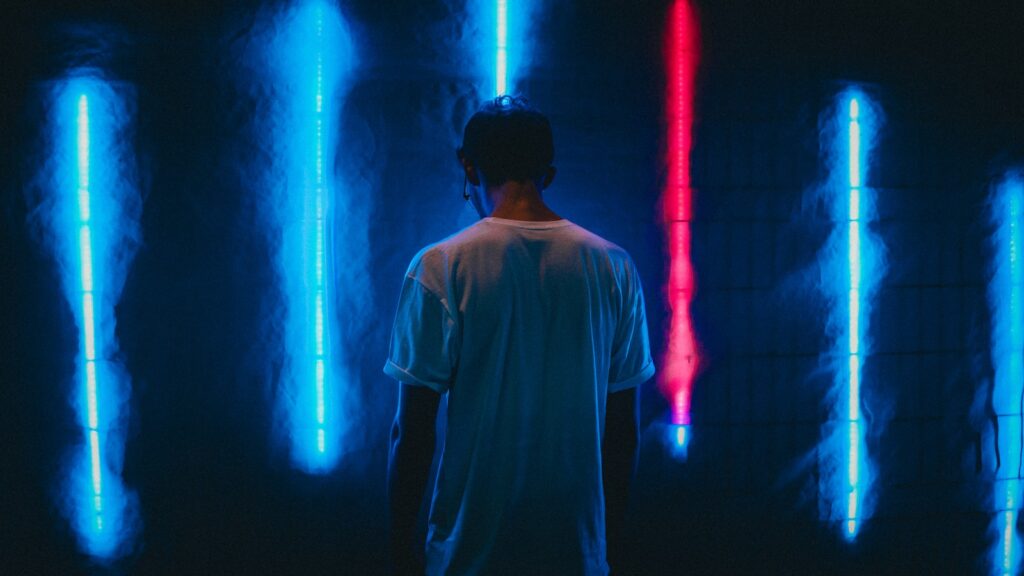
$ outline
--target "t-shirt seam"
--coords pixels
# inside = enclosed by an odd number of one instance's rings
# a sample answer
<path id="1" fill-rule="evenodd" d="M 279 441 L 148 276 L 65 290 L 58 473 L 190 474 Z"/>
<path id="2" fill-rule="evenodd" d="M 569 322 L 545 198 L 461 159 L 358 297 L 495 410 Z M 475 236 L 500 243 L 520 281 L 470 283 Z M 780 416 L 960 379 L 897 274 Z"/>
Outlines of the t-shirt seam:
<path id="1" fill-rule="evenodd" d="M 445 302 L 446 298 L 444 298 L 435 293 L 435 291 L 419 278 L 413 275 L 409 274 L 406 277 L 414 281 L 418 284 L 441 305 L 445 312 L 454 322 L 455 320 L 455 316 L 451 311 L 449 305 Z"/>
<path id="2" fill-rule="evenodd" d="M 653 360 L 654 359 L 648 358 L 643 367 L 639 370 L 627 378 L 620 379 L 615 382 L 608 382 L 608 389 L 610 390 L 624 384 L 630 383 L 634 379 L 638 378 L 650 370 L 655 368 Z M 639 381 L 636 385 L 640 385 Z"/>
<path id="3" fill-rule="evenodd" d="M 392 358 L 388 358 L 385 365 L 385 372 L 388 372 L 388 368 L 392 368 L 399 373 L 412 379 L 412 384 L 422 385 L 440 393 L 446 391 L 450 386 L 450 382 L 440 384 L 435 381 L 428 380 L 417 375 L 407 368 L 402 366 L 395 362 Z M 388 374 L 399 380 L 408 383 L 410 383 L 397 377 L 393 374 Z"/>

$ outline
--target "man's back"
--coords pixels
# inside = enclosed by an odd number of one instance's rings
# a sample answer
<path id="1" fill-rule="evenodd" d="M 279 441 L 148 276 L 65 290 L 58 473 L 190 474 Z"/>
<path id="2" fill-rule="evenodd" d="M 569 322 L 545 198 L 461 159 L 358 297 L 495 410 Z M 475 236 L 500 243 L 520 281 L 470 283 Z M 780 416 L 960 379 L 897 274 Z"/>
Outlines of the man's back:
<path id="1" fill-rule="evenodd" d="M 565 220 L 532 222 L 487 218 L 456 235 L 421 251 L 411 264 L 402 293 L 386 372 L 402 381 L 422 384 L 449 395 L 445 442 L 432 503 L 427 536 L 427 573 L 432 574 L 606 574 L 601 470 L 601 443 L 607 394 L 639 384 L 652 375 L 642 292 L 635 268 L 625 251 Z"/>

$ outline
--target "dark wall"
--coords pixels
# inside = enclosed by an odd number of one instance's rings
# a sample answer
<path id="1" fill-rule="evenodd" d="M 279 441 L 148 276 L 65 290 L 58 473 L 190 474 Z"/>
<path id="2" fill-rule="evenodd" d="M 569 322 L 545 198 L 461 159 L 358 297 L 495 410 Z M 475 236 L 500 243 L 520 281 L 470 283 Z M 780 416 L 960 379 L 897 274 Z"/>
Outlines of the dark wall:
<path id="1" fill-rule="evenodd" d="M 695 439 L 687 462 L 672 460 L 659 434 L 667 407 L 652 382 L 642 392 L 643 441 L 633 499 L 636 547 L 645 574 L 981 572 L 988 519 L 985 424 L 970 415 L 975 397 L 989 379 L 984 202 L 993 177 L 1024 155 L 1024 64 L 1019 63 L 1022 10 L 1011 3 L 799 2 L 698 2 L 703 37 L 693 157 L 695 195 L 694 260 L 699 288 L 693 311 L 706 360 L 693 400 Z M 63 451 L 75 433 L 66 398 L 78 342 L 52 260 L 32 233 L 25 190 L 39 156 L 40 85 L 62 74 L 81 24 L 101 23 L 116 32 L 104 65 L 137 89 L 136 143 L 144 198 L 142 242 L 118 309 L 118 339 L 134 385 L 123 479 L 139 495 L 143 526 L 137 551 L 118 567 L 127 573 L 381 574 L 385 551 L 384 501 L 387 437 L 396 386 L 379 373 L 402 272 L 416 249 L 471 222 L 452 153 L 475 90 L 456 37 L 465 19 L 458 2 L 348 2 L 342 9 L 355 31 L 360 61 L 341 119 L 361 146 L 349 151 L 367 190 L 371 299 L 358 353 L 361 435 L 334 474 L 313 478 L 292 470 L 273 435 L 272 368 L 263 336 L 274 283 L 266 232 L 256 227 L 255 181 L 240 158 L 257 146 L 248 130 L 256 104 L 236 66 L 240 42 L 260 11 L 258 3 L 81 3 L 75 9 L 46 1 L 0 8 L 0 344 L 0 572 L 80 574 L 95 569 L 79 554 L 54 502 Z M 645 281 L 652 343 L 660 355 L 666 318 L 663 235 L 658 223 L 658 199 L 664 179 L 662 30 L 667 2 L 552 2 L 543 8 L 522 90 L 554 123 L 559 175 L 548 196 L 556 211 L 629 249 Z M 832 224 L 808 199 L 827 176 L 820 147 L 819 122 L 838 90 L 848 81 L 865 83 L 886 114 L 870 184 L 879 193 L 877 231 L 890 254 L 872 325 L 875 353 L 865 367 L 865 398 L 884 427 L 868 441 L 878 469 L 876 515 L 853 546 L 819 520 L 815 450 L 827 411 L 825 304 L 808 278 Z"/>

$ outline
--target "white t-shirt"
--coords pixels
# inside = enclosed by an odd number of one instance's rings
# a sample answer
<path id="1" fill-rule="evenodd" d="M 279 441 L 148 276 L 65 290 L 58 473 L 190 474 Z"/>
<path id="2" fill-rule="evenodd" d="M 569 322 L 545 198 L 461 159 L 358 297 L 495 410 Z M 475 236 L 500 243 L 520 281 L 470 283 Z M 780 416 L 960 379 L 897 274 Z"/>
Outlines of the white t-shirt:
<path id="1" fill-rule="evenodd" d="M 410 264 L 399 301 L 385 373 L 405 383 L 423 385 L 448 395 L 447 427 L 429 518 L 426 548 L 427 575 L 520 574 L 607 575 L 601 454 L 607 393 L 636 386 L 653 376 L 642 288 L 635 266 L 625 250 L 568 221 L 531 222 L 486 218 L 455 235 L 423 249 Z"/>

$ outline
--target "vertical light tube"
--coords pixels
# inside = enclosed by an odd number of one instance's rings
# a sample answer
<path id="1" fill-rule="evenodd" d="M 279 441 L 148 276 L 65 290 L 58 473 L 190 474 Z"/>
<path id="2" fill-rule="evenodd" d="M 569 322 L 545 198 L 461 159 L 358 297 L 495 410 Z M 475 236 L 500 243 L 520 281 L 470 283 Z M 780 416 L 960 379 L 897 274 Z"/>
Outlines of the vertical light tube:
<path id="1" fill-rule="evenodd" d="M 528 59 L 531 44 L 527 36 L 536 0 L 467 0 L 465 8 L 475 16 L 474 40 L 469 49 L 479 56 L 474 63 L 480 79 L 480 95 L 485 102 L 503 96 L 517 96 L 517 82 Z"/>
<path id="2" fill-rule="evenodd" d="M 337 293 L 335 263 L 336 182 L 332 171 L 340 139 L 335 120 L 339 115 L 338 98 L 352 57 L 350 39 L 338 8 L 327 0 L 299 0 L 276 16 L 273 36 L 259 42 L 270 63 L 275 99 L 269 108 L 275 115 L 268 121 L 276 159 L 265 213 L 276 228 L 277 266 L 284 304 L 285 326 L 283 342 L 285 357 L 278 411 L 283 419 L 293 465 L 306 472 L 318 474 L 331 471 L 343 451 L 342 440 L 344 424 L 341 389 L 347 381 L 344 351 L 337 346 L 338 326 L 334 311 Z"/>
<path id="3" fill-rule="evenodd" d="M 847 413 L 849 424 L 849 439 L 847 473 L 847 512 L 846 533 L 849 538 L 855 537 L 858 530 L 859 511 L 861 498 L 860 471 L 864 442 L 864 431 L 862 427 L 860 406 L 862 321 L 861 290 L 861 217 L 860 202 L 862 190 L 862 153 L 860 107 L 858 99 L 853 96 L 848 103 L 849 194 L 848 199 L 849 220 L 848 229 L 848 261 L 849 269 L 848 300 L 848 334 Z"/>
<path id="4" fill-rule="evenodd" d="M 868 160 L 880 120 L 880 110 L 861 89 L 851 88 L 838 95 L 835 106 L 828 111 L 825 134 L 830 174 L 823 192 L 831 208 L 833 229 L 820 261 L 820 287 L 830 303 L 827 326 L 834 343 L 823 358 L 833 370 L 829 397 L 831 417 L 824 425 L 818 453 L 821 467 L 819 479 L 824 515 L 841 526 L 841 532 L 847 540 L 854 540 L 870 513 L 872 472 L 866 446 L 868 427 L 862 408 L 864 379 L 863 368 L 870 349 L 869 326 L 875 295 L 885 271 L 885 248 L 879 236 L 872 231 L 870 223 L 874 217 L 876 200 L 874 191 L 867 186 Z"/>
<path id="5" fill-rule="evenodd" d="M 86 400 L 87 456 L 89 461 L 91 497 L 94 519 L 93 527 L 99 532 L 103 532 L 103 464 L 99 430 L 98 386 L 96 364 L 96 324 L 92 253 L 90 180 L 89 176 L 90 160 L 90 140 L 89 99 L 85 93 L 79 93 L 76 100 L 76 148 L 78 219 L 78 242 L 80 270 L 82 332 L 81 341 L 81 352 L 85 365 L 84 391 Z"/>
<path id="6" fill-rule="evenodd" d="M 496 9 L 496 34 L 495 57 L 495 96 L 501 96 L 507 94 L 508 68 L 508 11 L 507 0 L 496 0 L 495 11 Z"/>
<path id="7" fill-rule="evenodd" d="M 691 257 L 692 190 L 690 176 L 690 159 L 694 118 L 695 79 L 699 58 L 699 30 L 695 12 L 688 0 L 679 0 L 670 8 L 666 38 L 667 89 L 666 99 L 668 176 L 663 198 L 670 270 L 667 289 L 670 308 L 669 329 L 663 369 L 660 373 L 661 386 L 671 402 L 671 440 L 678 454 L 684 455 L 690 438 L 690 404 L 693 383 L 699 363 L 698 345 L 693 329 L 690 307 L 696 286 Z"/>
<path id="8" fill-rule="evenodd" d="M 315 180 L 313 188 L 315 239 L 314 255 L 315 271 L 312 285 L 314 307 L 313 338 L 315 343 L 313 353 L 315 388 L 316 444 L 319 454 L 326 453 L 326 417 L 325 390 L 328 385 L 326 368 L 328 364 L 325 352 L 326 327 L 323 320 L 329 315 L 326 307 L 328 303 L 325 273 L 329 263 L 326 240 L 329 233 L 326 214 L 329 207 L 329 193 L 325 176 L 325 138 L 323 40 L 323 7 L 316 7 L 316 56 L 315 103 Z"/>
<path id="9" fill-rule="evenodd" d="M 988 291 L 992 318 L 992 362 L 995 372 L 992 400 L 998 423 L 998 462 L 993 496 L 995 512 L 993 528 L 997 536 L 992 555 L 992 574 L 1016 575 L 1020 567 L 1020 540 L 1016 527 L 1021 498 L 1022 398 L 1024 391 L 1024 291 L 1024 264 L 1021 251 L 1024 246 L 1024 178 L 1017 172 L 1005 178 L 995 189 L 991 217 L 995 230 L 993 237 L 993 277 Z"/>
<path id="10" fill-rule="evenodd" d="M 51 154 L 41 163 L 49 185 L 41 187 L 50 198 L 39 209 L 50 228 L 51 246 L 60 265 L 62 284 L 78 329 L 78 349 L 71 405 L 76 411 L 79 438 L 62 473 L 60 503 L 85 553 L 104 563 L 123 554 L 134 532 L 134 496 L 121 485 L 120 470 L 124 447 L 123 411 L 131 383 L 118 362 L 114 312 L 128 263 L 137 244 L 139 200 L 131 178 L 134 173 L 125 142 L 130 139 L 125 115 L 127 86 L 114 87 L 94 69 L 73 70 L 69 78 L 52 85 Z"/>

